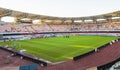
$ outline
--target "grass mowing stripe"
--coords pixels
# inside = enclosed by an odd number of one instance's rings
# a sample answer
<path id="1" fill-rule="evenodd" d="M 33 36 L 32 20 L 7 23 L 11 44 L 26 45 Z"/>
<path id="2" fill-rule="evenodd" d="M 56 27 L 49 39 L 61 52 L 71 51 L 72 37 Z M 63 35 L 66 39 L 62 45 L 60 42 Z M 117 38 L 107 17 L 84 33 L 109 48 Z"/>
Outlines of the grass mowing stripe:
<path id="1" fill-rule="evenodd" d="M 118 37 L 101 36 L 100 36 L 70 36 L 70 38 L 58 37 L 48 38 L 36 39 L 24 40 L 20 41 L 16 41 L 17 44 L 21 45 L 22 46 L 18 48 L 19 50 L 22 49 L 26 49 L 28 54 L 30 54 L 38 57 L 39 58 L 45 59 L 52 62 L 64 61 L 65 60 L 70 59 L 75 56 L 83 54 L 98 47 L 111 41 L 112 40 L 114 40 L 118 38 Z M 8 44 L 10 45 L 14 42 L 12 41 L 8 42 L 1 42 L 0 44 L 3 45 Z M 17 46 L 19 45 L 15 45 Z"/>

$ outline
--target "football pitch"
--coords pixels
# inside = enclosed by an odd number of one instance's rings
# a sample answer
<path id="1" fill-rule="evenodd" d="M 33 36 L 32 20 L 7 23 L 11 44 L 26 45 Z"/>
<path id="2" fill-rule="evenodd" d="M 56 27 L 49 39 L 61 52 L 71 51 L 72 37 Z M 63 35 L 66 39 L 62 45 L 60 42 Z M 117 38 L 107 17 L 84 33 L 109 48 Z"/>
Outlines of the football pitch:
<path id="1" fill-rule="evenodd" d="M 118 38 L 119 37 L 105 36 L 70 36 L 69 38 L 61 37 L 44 38 L 38 39 L 22 40 L 17 41 L 1 42 L 0 45 L 6 45 L 6 44 L 10 46 L 12 46 L 13 42 L 17 47 L 17 49 L 25 49 L 27 54 L 30 54 L 39 58 L 40 58 L 53 62 L 57 62 L 64 61 L 70 59 L 71 59 L 75 56 L 83 54 L 88 52 L 96 48 L 97 47 L 101 46 L 109 42 Z"/>

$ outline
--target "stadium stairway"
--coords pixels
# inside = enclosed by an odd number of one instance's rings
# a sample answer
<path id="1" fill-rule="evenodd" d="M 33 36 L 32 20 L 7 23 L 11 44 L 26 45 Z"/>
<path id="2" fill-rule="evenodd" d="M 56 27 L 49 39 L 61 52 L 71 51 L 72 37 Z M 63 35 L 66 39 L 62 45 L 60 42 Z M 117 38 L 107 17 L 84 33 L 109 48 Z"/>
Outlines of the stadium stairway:
<path id="1" fill-rule="evenodd" d="M 40 68 L 40 70 L 87 70 L 87 69 L 92 67 L 96 67 L 106 64 L 115 60 L 119 58 L 120 56 L 120 41 L 116 42 L 111 45 L 108 45 L 108 46 L 101 49 L 97 52 L 95 52 L 91 54 L 76 61 L 70 60 L 64 62 L 59 64 L 54 65 L 50 65 L 46 67 Z"/>
<path id="2" fill-rule="evenodd" d="M 30 29 L 35 30 L 33 31 L 37 33 L 37 29 L 36 31 L 32 25 L 31 27 L 32 28 Z"/>
<path id="3" fill-rule="evenodd" d="M 27 27 L 26 25 L 25 28 L 27 31 L 28 32 L 30 32 L 28 28 Z"/>
<path id="4" fill-rule="evenodd" d="M 12 26 L 16 33 L 17 32 L 20 31 L 16 28 L 16 24 L 13 24 Z"/>

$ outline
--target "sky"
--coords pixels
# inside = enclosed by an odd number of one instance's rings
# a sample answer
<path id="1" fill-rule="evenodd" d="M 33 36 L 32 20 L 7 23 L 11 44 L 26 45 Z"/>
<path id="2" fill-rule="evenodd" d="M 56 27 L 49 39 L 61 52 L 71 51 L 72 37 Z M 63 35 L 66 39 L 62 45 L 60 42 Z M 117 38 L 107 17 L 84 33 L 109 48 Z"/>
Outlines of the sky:
<path id="1" fill-rule="evenodd" d="M 5 8 L 6 8 L 19 11 L 32 13 L 36 14 L 45 15 L 51 16 L 62 17 L 75 17 L 90 16 L 101 14 L 107 13 L 120 10 L 120 0 L 0 0 L 0 7 Z"/>

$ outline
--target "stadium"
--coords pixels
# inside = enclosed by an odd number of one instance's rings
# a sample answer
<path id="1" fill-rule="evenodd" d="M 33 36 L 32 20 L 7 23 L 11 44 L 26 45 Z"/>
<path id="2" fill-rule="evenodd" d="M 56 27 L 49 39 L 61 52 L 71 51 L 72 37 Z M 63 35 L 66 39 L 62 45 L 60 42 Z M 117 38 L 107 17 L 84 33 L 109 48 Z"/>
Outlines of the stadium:
<path id="1" fill-rule="evenodd" d="M 0 7 L 0 59 L 0 70 L 120 70 L 120 12 L 119 10 L 111 12 L 100 14 L 95 15 L 93 16 L 73 17 L 58 17 L 46 15 L 24 12 L 6 8 Z M 5 17 L 9 18 L 10 17 L 14 18 L 14 22 L 6 22 L 1 19 Z M 35 20 L 35 22 L 32 21 Z"/>

